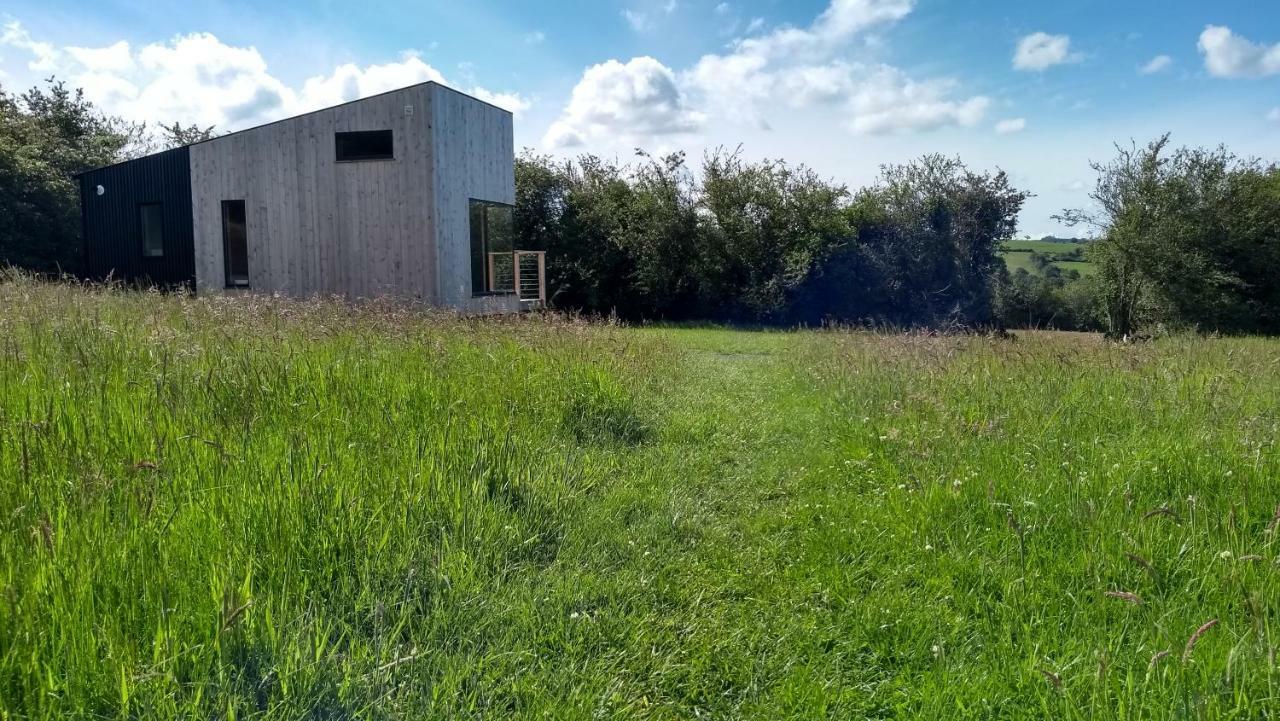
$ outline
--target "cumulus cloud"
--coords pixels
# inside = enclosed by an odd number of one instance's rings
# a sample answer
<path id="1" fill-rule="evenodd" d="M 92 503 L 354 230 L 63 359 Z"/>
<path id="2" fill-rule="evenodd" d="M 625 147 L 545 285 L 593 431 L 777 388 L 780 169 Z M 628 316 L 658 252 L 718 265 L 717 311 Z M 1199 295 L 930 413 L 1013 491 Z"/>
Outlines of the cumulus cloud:
<path id="1" fill-rule="evenodd" d="M 915 79 L 893 66 L 853 61 L 849 55 L 861 33 L 905 18 L 914 8 L 914 0 L 833 0 L 807 27 L 786 25 L 753 36 L 763 25 L 753 21 L 745 36 L 731 43 L 727 51 L 703 56 L 692 67 L 676 72 L 647 57 L 624 64 L 615 60 L 588 69 L 564 113 L 544 139 L 548 146 L 561 148 L 586 142 L 590 137 L 608 138 L 620 133 L 632 138 L 695 130 L 709 117 L 768 128 L 770 124 L 766 116 L 780 108 L 798 109 L 819 108 L 836 115 L 836 121 L 854 133 L 869 134 L 929 130 L 946 126 L 972 126 L 981 121 L 991 102 L 984 96 L 957 97 L 958 83 L 950 78 Z M 730 14 L 732 7 L 725 3 L 713 9 L 716 14 Z M 620 106 L 631 109 L 625 113 L 612 110 Z"/>
<path id="2" fill-rule="evenodd" d="M 474 87 L 470 90 L 470 94 L 479 99 L 509 111 L 518 117 L 526 112 L 532 105 L 532 100 L 518 93 L 510 92 L 494 92 L 481 87 Z"/>
<path id="3" fill-rule="evenodd" d="M 651 57 L 638 57 L 624 64 L 614 59 L 589 68 L 572 91 L 570 100 L 562 115 L 550 128 L 544 139 L 545 144 L 554 149 L 581 145 L 591 139 L 623 137 L 641 140 L 648 137 L 695 131 L 702 125 L 703 116 L 689 108 L 672 70 Z"/>
<path id="4" fill-rule="evenodd" d="M 1037 32 L 1024 37 L 1018 42 L 1013 59 L 1013 67 L 1018 70 L 1027 71 L 1043 71 L 1053 66 L 1080 61 L 1081 55 L 1071 52 L 1071 41 L 1068 35 L 1053 35 L 1042 32 Z"/>
<path id="5" fill-rule="evenodd" d="M 1002 120 L 996 123 L 995 128 L 996 134 L 1005 135 L 1014 134 L 1025 130 L 1027 124 L 1025 118 L 1014 118 Z"/>
<path id="6" fill-rule="evenodd" d="M 51 43 L 35 41 L 16 19 L 5 24 L 0 32 L 0 45 L 5 45 L 26 51 L 34 57 L 28 62 L 29 69 L 38 72 L 54 71 L 57 67 L 58 52 Z"/>
<path id="7" fill-rule="evenodd" d="M 326 107 L 410 85 L 430 81 L 445 83 L 445 78 L 438 70 L 424 62 L 416 54 L 407 53 L 397 62 L 361 67 L 350 63 L 338 66 L 330 74 L 312 77 L 305 81 L 298 99 L 300 106 L 309 110 Z"/>
<path id="8" fill-rule="evenodd" d="M 853 115 L 848 127 L 858 134 L 875 134 L 931 130 L 954 125 L 970 127 L 980 123 L 990 104 L 989 99 L 980 96 L 962 100 L 949 99 L 954 83 L 950 81 L 912 81 L 896 68 L 881 66 L 859 82 L 849 105 Z"/>
<path id="9" fill-rule="evenodd" d="M 120 41 L 112 45 L 101 48 L 67 47 L 66 51 L 75 61 L 94 72 L 125 72 L 133 69 L 135 65 L 130 44 L 126 41 Z"/>
<path id="10" fill-rule="evenodd" d="M 1139 70 L 1140 74 L 1147 75 L 1157 74 L 1166 70 L 1172 66 L 1173 60 L 1169 55 L 1158 55 L 1140 67 Z"/>
<path id="11" fill-rule="evenodd" d="M 233 130 L 426 81 L 446 82 L 443 75 L 412 52 L 405 52 L 398 61 L 362 66 L 343 63 L 327 73 L 313 76 L 296 88 L 288 86 L 273 75 L 257 48 L 227 45 L 211 33 L 193 33 L 135 48 L 123 41 L 101 48 L 69 47 L 58 49 L 47 43 L 34 41 L 18 22 L 10 22 L 0 36 L 0 43 L 28 51 L 33 56 L 32 69 L 56 73 L 84 90 L 88 98 L 109 113 L 138 121 L 191 123 Z M 468 92 L 517 113 L 528 109 L 530 101 L 515 93 L 495 93 L 476 87 Z"/>
<path id="12" fill-rule="evenodd" d="M 1211 75 L 1225 78 L 1248 77 L 1261 77 L 1280 74 L 1280 43 L 1270 46 L 1253 42 L 1236 34 L 1229 27 L 1210 25 L 1200 34 L 1198 47 L 1204 58 L 1205 67 Z"/>

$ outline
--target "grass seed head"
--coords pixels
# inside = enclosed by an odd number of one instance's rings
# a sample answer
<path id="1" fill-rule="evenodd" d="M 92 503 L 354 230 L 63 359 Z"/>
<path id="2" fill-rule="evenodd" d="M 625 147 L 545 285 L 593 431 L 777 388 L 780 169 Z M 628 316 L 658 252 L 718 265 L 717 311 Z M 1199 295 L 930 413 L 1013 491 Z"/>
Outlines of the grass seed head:
<path id="1" fill-rule="evenodd" d="M 1192 654 L 1197 643 L 1204 634 L 1219 623 L 1218 619 L 1212 619 L 1201 626 L 1190 636 L 1185 647 L 1182 659 L 1184 663 L 1188 662 Z"/>
<path id="2" fill-rule="evenodd" d="M 1113 598 L 1120 599 L 1135 605 L 1143 605 L 1144 601 L 1135 593 L 1122 591 L 1106 591 L 1105 595 Z"/>

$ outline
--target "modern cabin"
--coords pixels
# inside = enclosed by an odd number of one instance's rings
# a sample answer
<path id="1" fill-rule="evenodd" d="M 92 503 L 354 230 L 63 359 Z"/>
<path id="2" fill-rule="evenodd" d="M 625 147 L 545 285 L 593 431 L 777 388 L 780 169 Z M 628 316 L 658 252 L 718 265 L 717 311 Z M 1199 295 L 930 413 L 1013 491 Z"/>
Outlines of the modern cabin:
<path id="1" fill-rule="evenodd" d="M 543 253 L 515 248 L 513 214 L 515 196 L 513 121 L 510 112 L 430 81 L 80 174 L 85 269 L 88 277 L 167 287 L 186 286 L 198 293 L 259 292 L 296 296 L 335 295 L 353 298 L 395 296 L 467 312 L 513 312 L 546 301 Z"/>

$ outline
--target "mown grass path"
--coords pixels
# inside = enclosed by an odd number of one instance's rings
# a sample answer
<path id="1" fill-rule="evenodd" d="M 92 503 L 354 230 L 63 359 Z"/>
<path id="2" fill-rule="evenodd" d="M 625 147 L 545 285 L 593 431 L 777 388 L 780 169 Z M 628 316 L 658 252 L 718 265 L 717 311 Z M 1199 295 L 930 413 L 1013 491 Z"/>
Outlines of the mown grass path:
<path id="1" fill-rule="evenodd" d="M 1141 346 L 1110 346 L 1086 335 L 1024 334 L 1016 341 L 843 333 L 759 333 L 717 329 L 621 328 L 551 319 L 464 320 L 385 305 L 141 296 L 18 283 L 0 286 L 0 671 L 0 712 L 11 718 L 868 718 L 1095 719 L 1268 718 L 1280 709 L 1275 632 L 1280 594 L 1280 342 L 1176 337 Z"/>

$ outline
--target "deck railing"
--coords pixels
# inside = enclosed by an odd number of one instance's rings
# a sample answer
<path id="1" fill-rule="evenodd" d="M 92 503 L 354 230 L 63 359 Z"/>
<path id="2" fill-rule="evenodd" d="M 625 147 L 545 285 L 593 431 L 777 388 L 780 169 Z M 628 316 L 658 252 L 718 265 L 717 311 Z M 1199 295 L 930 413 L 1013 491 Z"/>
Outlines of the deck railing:
<path id="1" fill-rule="evenodd" d="M 512 293 L 521 301 L 532 302 L 542 306 L 546 304 L 545 251 L 536 251 L 517 250 L 504 252 L 488 252 L 488 277 L 489 287 L 493 292 Z"/>

